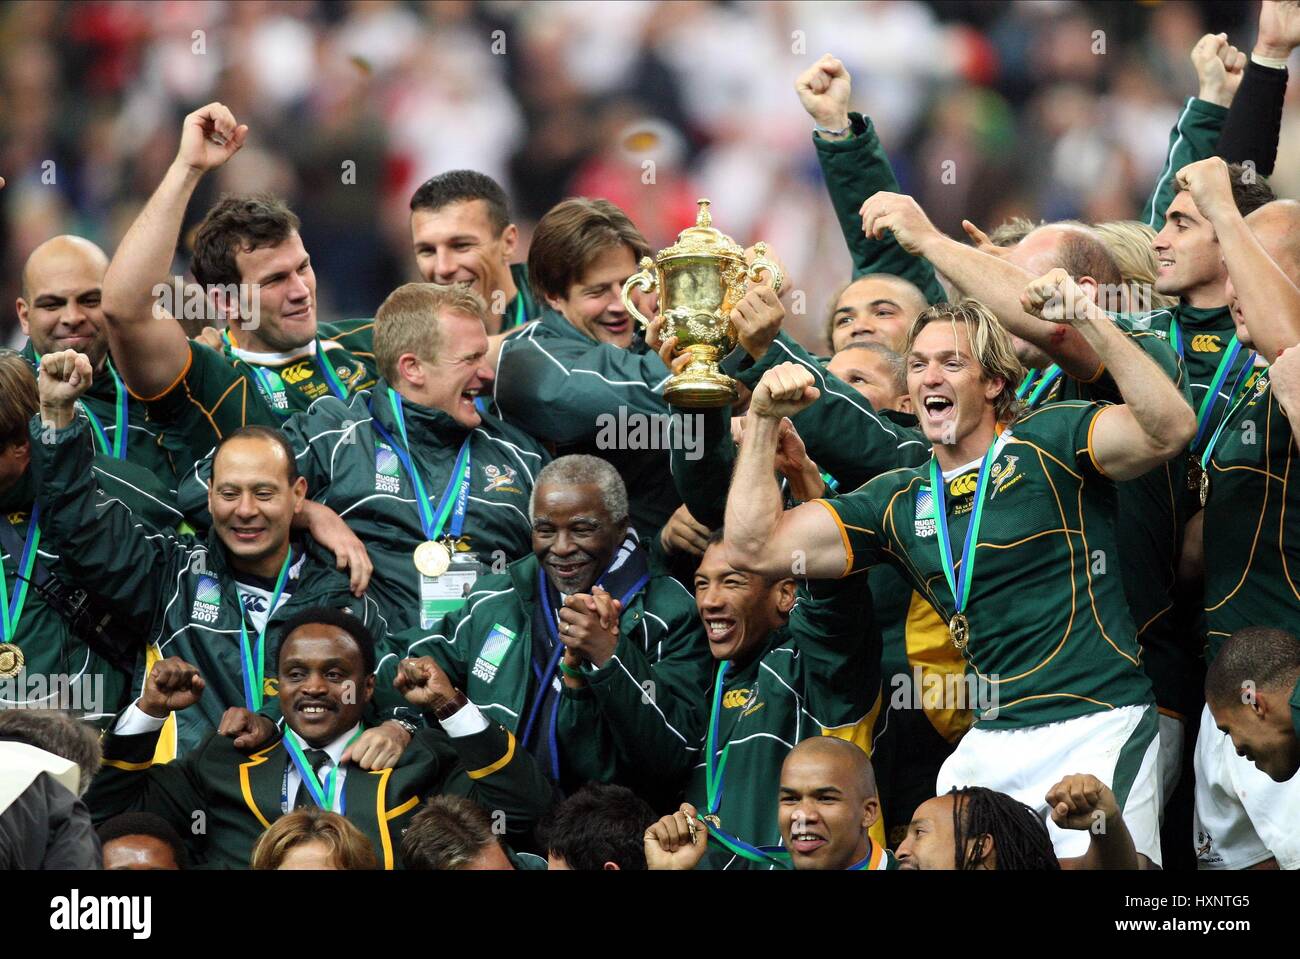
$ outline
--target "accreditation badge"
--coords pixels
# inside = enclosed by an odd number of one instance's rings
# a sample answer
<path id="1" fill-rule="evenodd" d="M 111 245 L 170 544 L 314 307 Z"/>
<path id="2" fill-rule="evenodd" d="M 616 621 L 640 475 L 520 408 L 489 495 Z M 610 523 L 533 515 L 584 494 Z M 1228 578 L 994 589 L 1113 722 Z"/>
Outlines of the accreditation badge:
<path id="1" fill-rule="evenodd" d="M 461 608 L 472 591 L 480 569 L 476 552 L 451 552 L 445 571 L 438 575 L 420 574 L 420 625 L 422 629 L 430 629 L 441 616 Z"/>

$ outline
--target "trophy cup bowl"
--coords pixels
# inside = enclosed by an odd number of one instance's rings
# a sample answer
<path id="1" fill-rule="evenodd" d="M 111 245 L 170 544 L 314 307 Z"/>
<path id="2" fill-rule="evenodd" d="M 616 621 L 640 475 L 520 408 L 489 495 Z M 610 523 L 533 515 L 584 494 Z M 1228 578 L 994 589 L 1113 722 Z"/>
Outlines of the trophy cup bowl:
<path id="1" fill-rule="evenodd" d="M 644 328 L 650 322 L 631 301 L 631 291 L 658 292 L 664 339 L 676 335 L 678 352 L 688 352 L 692 358 L 684 369 L 670 378 L 663 396 L 672 405 L 685 408 L 710 408 L 731 405 L 738 397 L 735 381 L 719 370 L 719 363 L 736 345 L 737 337 L 729 315 L 750 284 L 759 282 L 764 272 L 770 274 L 773 291 L 779 291 L 784 277 L 776 264 L 766 258 L 766 243 L 755 243 L 756 259 L 747 264 L 743 249 L 730 238 L 712 227 L 708 199 L 700 199 L 696 225 L 681 232 L 676 244 L 640 261 L 640 270 L 624 283 L 621 296 L 626 308 Z"/>

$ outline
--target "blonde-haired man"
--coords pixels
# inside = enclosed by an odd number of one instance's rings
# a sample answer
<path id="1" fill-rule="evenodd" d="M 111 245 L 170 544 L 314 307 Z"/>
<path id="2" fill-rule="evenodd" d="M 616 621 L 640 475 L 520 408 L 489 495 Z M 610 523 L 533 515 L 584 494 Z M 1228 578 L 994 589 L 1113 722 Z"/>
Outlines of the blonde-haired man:
<path id="1" fill-rule="evenodd" d="M 894 563 L 948 623 L 951 639 L 970 663 L 980 717 L 941 770 L 938 789 L 978 784 L 1014 795 L 1047 814 L 1042 798 L 1052 784 L 1078 766 L 1091 769 L 1115 791 L 1141 854 L 1159 864 L 1157 718 L 1120 580 L 1114 528 L 1113 482 L 1136 476 L 1180 452 L 1195 428 L 1193 413 L 1172 382 L 1058 269 L 1029 284 L 1021 301 L 1030 313 L 1074 327 L 1103 358 L 1125 403 L 1058 402 L 1023 415 L 1013 393 L 1022 371 L 1010 341 L 991 313 L 976 301 L 937 305 L 919 316 L 909 331 L 907 357 L 910 397 L 934 453 L 924 465 L 886 472 L 852 494 L 805 504 L 783 514 L 772 468 L 780 423 L 817 398 L 809 371 L 791 363 L 767 371 L 754 393 L 725 513 L 729 562 L 747 571 L 773 575 L 799 558 L 810 578 L 846 577 L 882 560 Z M 1085 855 L 1088 839 L 1049 826 L 1059 856 L 1067 860 Z"/>
<path id="2" fill-rule="evenodd" d="M 487 306 L 477 293 L 461 287 L 409 282 L 391 293 L 375 314 L 375 358 L 381 377 L 372 390 L 358 392 L 348 402 L 326 395 L 281 426 L 295 448 L 300 473 L 307 479 L 309 497 L 335 510 L 362 541 L 375 567 L 368 594 L 378 603 L 390 630 L 430 626 L 446 612 L 459 608 L 480 571 L 532 553 L 528 505 L 535 477 L 550 456 L 536 440 L 477 408 L 475 401 L 492 378 L 485 365 Z M 203 463 L 182 485 L 181 500 L 190 508 L 204 495 L 208 464 Z"/>

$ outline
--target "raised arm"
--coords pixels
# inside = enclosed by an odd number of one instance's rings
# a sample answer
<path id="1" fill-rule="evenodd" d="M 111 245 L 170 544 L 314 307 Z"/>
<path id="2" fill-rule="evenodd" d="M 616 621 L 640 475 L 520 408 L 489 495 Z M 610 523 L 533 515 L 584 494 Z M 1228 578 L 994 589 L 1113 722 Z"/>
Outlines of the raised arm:
<path id="1" fill-rule="evenodd" d="M 968 296 L 975 298 L 992 310 L 1007 331 L 1043 350 L 1070 376 L 1086 382 L 1096 377 L 1100 365 L 1095 352 L 1080 334 L 1065 324 L 1052 324 L 1025 312 L 1019 296 L 1033 276 L 1001 257 L 988 254 L 944 235 L 932 224 L 912 197 L 891 193 L 877 193 L 866 200 L 862 207 L 863 229 L 870 235 L 882 235 L 888 231 L 906 249 L 926 258 Z"/>
<path id="2" fill-rule="evenodd" d="M 1228 108 L 1241 81 L 1245 58 L 1236 48 L 1228 44 L 1226 35 L 1207 34 L 1200 39 L 1192 50 L 1191 59 L 1197 71 L 1200 86 L 1197 97 L 1189 99 L 1182 110 L 1170 135 L 1170 143 L 1164 166 L 1149 200 L 1143 210 L 1142 219 L 1157 232 L 1163 227 L 1167 208 L 1175 193 L 1174 173 L 1184 165 L 1213 155 L 1228 114 Z"/>
<path id="3" fill-rule="evenodd" d="M 1269 377 L 1272 384 L 1273 394 L 1290 424 L 1296 444 L 1300 448 L 1300 342 L 1296 348 L 1290 349 L 1270 366 Z"/>
<path id="4" fill-rule="evenodd" d="M 1058 268 L 1031 282 L 1021 295 L 1025 310 L 1055 323 L 1070 323 L 1087 340 L 1107 368 L 1124 402 L 1120 405 L 1107 407 L 1097 416 L 1090 441 L 1096 466 L 1114 480 L 1132 479 L 1169 460 L 1186 448 L 1194 436 L 1196 425 L 1193 411 L 1172 380 L 1073 282 L 1064 270 Z"/>
<path id="5" fill-rule="evenodd" d="M 1300 343 L 1300 289 L 1269 255 L 1239 212 L 1233 199 L 1228 169 L 1224 160 L 1214 157 L 1191 164 L 1178 171 L 1177 178 L 1214 228 L 1228 273 L 1254 347 L 1271 363 L 1282 350 Z"/>
<path id="6" fill-rule="evenodd" d="M 790 576 L 794 568 L 801 568 L 800 574 L 815 579 L 837 578 L 846 572 L 848 556 L 841 533 L 829 511 L 816 503 L 808 503 L 784 512 L 780 489 L 775 476 L 775 463 L 782 417 L 794 415 L 819 397 L 811 372 L 795 364 L 782 364 L 765 373 L 754 390 L 747 417 L 744 442 L 740 448 L 726 506 L 724 543 L 727 549 L 727 562 L 737 569 L 770 577 Z"/>
<path id="7" fill-rule="evenodd" d="M 892 237 L 875 238 L 863 234 L 859 209 L 863 200 L 877 191 L 898 191 L 898 182 L 870 119 L 848 111 L 852 80 L 842 62 L 827 53 L 797 78 L 795 86 L 802 105 L 817 126 L 813 141 L 826 185 L 852 259 L 854 278 L 873 273 L 887 273 L 903 277 L 919 287 L 929 303 L 941 302 L 946 297 L 931 265 L 901 248 Z"/>
<path id="8" fill-rule="evenodd" d="M 103 303 L 111 354 L 127 386 L 138 396 L 149 398 L 165 393 L 184 372 L 190 358 L 189 342 L 181 325 L 155 300 L 158 285 L 171 289 L 170 272 L 185 211 L 198 182 L 206 172 L 223 164 L 242 147 L 249 128 L 237 124 L 231 112 L 220 103 L 211 103 L 185 117 L 178 154 L 159 185 L 122 240 L 103 280 Z"/>
<path id="9" fill-rule="evenodd" d="M 1287 60 L 1300 41 L 1300 3 L 1265 0 L 1261 3 L 1257 40 L 1224 124 L 1216 152 L 1229 163 L 1253 163 L 1257 172 L 1264 176 L 1271 176 L 1275 165 L 1288 77 Z"/>

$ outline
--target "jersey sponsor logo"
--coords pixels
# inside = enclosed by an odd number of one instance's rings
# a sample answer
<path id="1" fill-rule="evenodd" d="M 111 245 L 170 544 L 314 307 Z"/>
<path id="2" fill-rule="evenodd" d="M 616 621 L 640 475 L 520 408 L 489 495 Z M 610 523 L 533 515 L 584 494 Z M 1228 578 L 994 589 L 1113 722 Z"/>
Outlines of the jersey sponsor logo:
<path id="1" fill-rule="evenodd" d="M 1197 864 L 1208 865 L 1220 865 L 1224 862 L 1222 855 L 1214 850 L 1214 842 L 1212 836 L 1207 830 L 1202 829 L 1197 831 L 1195 841 Z"/>
<path id="2" fill-rule="evenodd" d="M 288 384 L 295 385 L 312 377 L 315 371 L 310 361 L 305 360 L 297 363 L 285 369 L 281 375 L 283 380 Z"/>
<path id="3" fill-rule="evenodd" d="M 8 514 L 7 519 L 11 525 L 20 525 L 26 522 L 29 515 L 29 513 L 20 511 Z"/>
<path id="4" fill-rule="evenodd" d="M 510 646 L 517 634 L 512 630 L 499 624 L 494 624 L 481 648 L 472 670 L 472 675 L 486 683 L 492 683 Z"/>
<path id="5" fill-rule="evenodd" d="M 729 709 L 744 707 L 749 703 L 752 691 L 747 688 L 741 688 L 737 689 L 729 690 L 724 693 L 722 703 L 724 707 Z"/>
<path id="6" fill-rule="evenodd" d="M 1191 338 L 1191 348 L 1194 352 L 1203 353 L 1215 353 L 1220 352 L 1222 348 L 1222 344 L 1220 336 L 1215 334 L 1197 334 Z"/>
<path id="7" fill-rule="evenodd" d="M 1005 464 L 1000 460 L 994 463 L 990 469 L 990 476 L 993 487 L 989 497 L 990 500 L 994 499 L 1003 488 L 1013 486 L 1023 478 L 1025 474 L 1016 472 L 1016 467 L 1019 457 L 1005 453 Z"/>
<path id="8" fill-rule="evenodd" d="M 935 536 L 934 502 L 933 495 L 929 487 L 922 487 L 917 493 L 915 505 L 914 535 L 920 538 Z"/>
<path id="9" fill-rule="evenodd" d="M 392 448 L 381 442 L 376 445 L 375 488 L 377 492 L 399 493 L 401 486 L 400 480 L 401 468 L 400 462 L 395 452 Z"/>
<path id="10" fill-rule="evenodd" d="M 488 463 L 484 468 L 484 472 L 487 482 L 483 489 L 484 494 L 496 491 L 516 493 L 522 493 L 521 489 L 513 485 L 517 476 L 516 470 L 509 466 L 497 466 Z"/>
<path id="11" fill-rule="evenodd" d="M 949 494 L 954 497 L 968 495 L 974 492 L 977 486 L 978 472 L 973 471 L 960 475 L 949 482 Z"/>
<path id="12" fill-rule="evenodd" d="M 195 592 L 195 598 L 192 605 L 191 620 L 206 623 L 216 622 L 220 612 L 221 591 L 219 581 L 213 577 L 206 575 L 200 575 Z"/>

